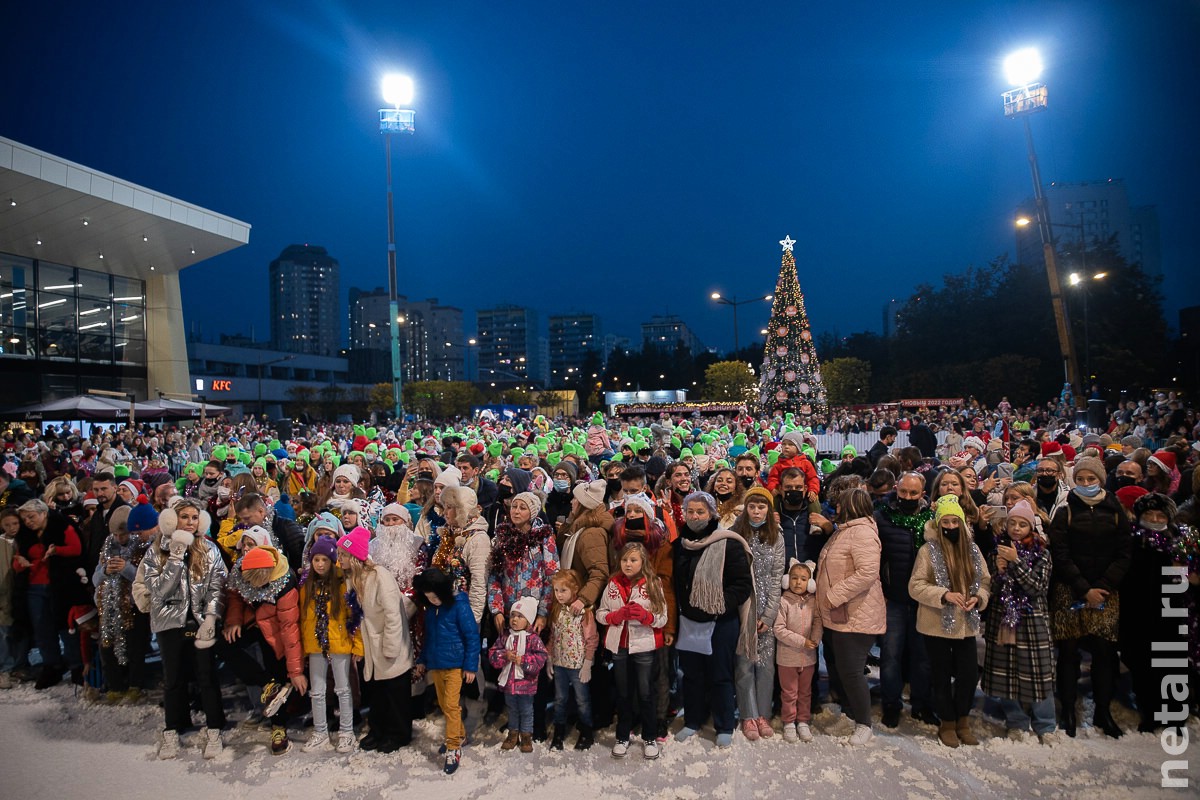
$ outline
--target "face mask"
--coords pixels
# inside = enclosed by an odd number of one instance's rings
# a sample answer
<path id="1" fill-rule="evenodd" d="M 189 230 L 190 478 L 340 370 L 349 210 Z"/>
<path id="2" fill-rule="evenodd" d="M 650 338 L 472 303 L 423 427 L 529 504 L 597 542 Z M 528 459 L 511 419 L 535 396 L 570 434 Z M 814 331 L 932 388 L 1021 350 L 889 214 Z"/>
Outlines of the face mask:
<path id="1" fill-rule="evenodd" d="M 1126 475 L 1118 475 L 1115 479 L 1115 483 L 1118 488 L 1123 488 L 1135 485 L 1137 480 L 1134 477 Z"/>
<path id="2" fill-rule="evenodd" d="M 727 500 L 732 496 L 732 492 L 714 492 L 714 496 L 720 501 L 723 502 Z"/>
<path id="3" fill-rule="evenodd" d="M 217 478 L 203 478 L 203 483 L 207 486 L 213 486 L 217 484 L 219 479 Z"/>
<path id="4" fill-rule="evenodd" d="M 917 513 L 920 507 L 920 498 L 897 498 L 897 507 L 902 514 L 909 515 Z"/>
<path id="5" fill-rule="evenodd" d="M 631 518 L 626 517 L 626 529 L 640 531 L 645 530 L 645 517 Z"/>
<path id="6" fill-rule="evenodd" d="M 1158 532 L 1165 531 L 1168 527 L 1168 523 L 1162 522 L 1144 522 L 1140 525 L 1147 530 Z"/>
<path id="7" fill-rule="evenodd" d="M 557 479 L 553 481 L 553 487 L 555 491 L 562 492 L 566 492 L 568 489 L 570 484 L 568 479 Z"/>
<path id="8" fill-rule="evenodd" d="M 1097 484 L 1092 486 L 1078 486 L 1075 488 L 1075 492 L 1082 497 L 1091 498 L 1096 497 L 1102 490 L 1101 485 Z"/>
<path id="9" fill-rule="evenodd" d="M 1058 480 L 1057 476 L 1043 475 L 1037 477 L 1037 483 L 1040 488 L 1047 491 L 1058 487 Z"/>
<path id="10" fill-rule="evenodd" d="M 223 499 L 230 497 L 231 489 L 227 487 L 220 487 L 217 491 L 217 496 Z"/>
<path id="11" fill-rule="evenodd" d="M 755 477 L 751 475 L 747 475 L 745 476 L 740 476 L 738 479 L 746 489 L 753 487 L 755 483 Z"/>
<path id="12" fill-rule="evenodd" d="M 617 492 L 621 490 L 621 483 L 620 478 L 610 478 L 606 480 L 606 487 L 608 492 L 613 493 Z"/>
<path id="13" fill-rule="evenodd" d="M 944 539 L 951 544 L 955 544 L 959 541 L 960 532 L 960 528 L 941 528 L 940 530 Z"/>
<path id="14" fill-rule="evenodd" d="M 802 505 L 805 498 L 805 493 L 798 490 L 790 490 L 783 493 L 783 497 L 784 501 L 788 506 L 797 507 Z"/>
<path id="15" fill-rule="evenodd" d="M 754 529 L 758 529 L 762 527 L 765 523 L 765 519 L 757 522 L 751 519 L 747 521 L 749 521 L 750 526 Z"/>
<path id="16" fill-rule="evenodd" d="M 506 485 L 500 485 L 498 488 L 498 500 L 504 500 L 513 497 L 514 493 L 512 488 Z"/>
<path id="17" fill-rule="evenodd" d="M 692 531 L 697 533 L 703 531 L 709 526 L 709 519 L 690 519 L 686 521 L 687 527 Z"/>

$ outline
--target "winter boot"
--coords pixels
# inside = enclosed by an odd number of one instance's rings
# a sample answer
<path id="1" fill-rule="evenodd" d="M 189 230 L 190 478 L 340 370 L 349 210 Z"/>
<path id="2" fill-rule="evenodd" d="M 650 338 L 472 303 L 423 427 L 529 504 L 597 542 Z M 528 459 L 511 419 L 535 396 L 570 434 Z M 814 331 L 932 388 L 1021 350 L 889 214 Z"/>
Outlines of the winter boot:
<path id="1" fill-rule="evenodd" d="M 533 740 L 532 733 L 523 732 L 519 734 L 519 748 L 522 753 L 531 753 L 533 749 Z"/>
<path id="2" fill-rule="evenodd" d="M 593 729 L 589 726 L 580 723 L 578 726 L 579 734 L 578 738 L 574 746 L 574 750 L 581 751 L 590 749 L 594 743 L 594 736 Z"/>
<path id="3" fill-rule="evenodd" d="M 956 728 L 956 723 L 952 722 L 944 721 L 940 723 L 939 734 L 939 738 L 942 744 L 951 748 L 957 748 L 960 744 Z"/>
<path id="4" fill-rule="evenodd" d="M 550 745 L 550 750 L 562 751 L 564 748 L 564 726 L 560 725 L 555 725 Z"/>
<path id="5" fill-rule="evenodd" d="M 973 733 L 970 727 L 970 720 L 969 716 L 963 716 L 958 719 L 956 727 L 956 732 L 959 742 L 964 745 L 971 746 L 979 745 L 979 742 Z"/>
<path id="6" fill-rule="evenodd" d="M 513 749 L 517 746 L 519 738 L 518 732 L 514 729 L 510 728 L 505 739 L 501 745 L 501 750 L 507 751 Z"/>

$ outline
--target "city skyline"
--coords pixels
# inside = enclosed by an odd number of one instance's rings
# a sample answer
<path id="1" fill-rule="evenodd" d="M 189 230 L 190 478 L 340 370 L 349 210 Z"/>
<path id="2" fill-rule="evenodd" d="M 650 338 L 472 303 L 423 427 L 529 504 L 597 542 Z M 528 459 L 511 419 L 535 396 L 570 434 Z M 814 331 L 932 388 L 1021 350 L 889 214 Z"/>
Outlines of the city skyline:
<path id="1" fill-rule="evenodd" d="M 288 241 L 318 241 L 341 261 L 343 287 L 386 284 L 383 145 L 377 129 L 378 79 L 388 69 L 406 70 L 416 81 L 417 134 L 395 141 L 400 292 L 470 310 L 488 302 L 526 304 L 544 317 L 566 308 L 604 315 L 607 329 L 630 333 L 651 314 L 680 316 L 709 345 L 728 351 L 733 339 L 728 313 L 708 300 L 710 292 L 750 297 L 774 281 L 776 240 L 790 233 L 815 332 L 879 330 L 879 309 L 920 283 L 1015 250 L 1011 214 L 1030 193 L 1021 132 L 1001 114 L 1002 56 L 1019 45 L 1038 45 L 1045 59 L 1051 109 L 1033 122 L 1046 183 L 1121 177 L 1138 203 L 1158 206 L 1168 315 L 1198 302 L 1189 232 L 1200 202 L 1190 191 L 1200 172 L 1185 154 L 1196 119 L 1196 87 L 1178 77 L 1200 71 L 1194 43 L 1200 24 L 1194 5 L 1165 1 L 1152 13 L 1117 2 L 929 7 L 899 15 L 783 5 L 735 15 L 715 4 L 542 11 L 467 4 L 446 7 L 361 3 L 345 8 L 303 2 L 287 7 L 227 7 L 185 22 L 173 8 L 142 16 L 84 7 L 65 18 L 39 6 L 13 9 L 13 31 L 53 28 L 67 54 L 103 36 L 114 51 L 79 82 L 78 58 L 39 59 L 35 36 L 15 36 L 12 53 L 20 77 L 0 88 L 0 101 L 23 112 L 6 118 L 5 135 L 242 218 L 255 226 L 250 244 L 182 274 L 186 320 L 213 330 L 208 307 L 221 305 L 229 334 L 264 330 L 261 271 Z M 185 23 L 195 30 L 187 42 L 164 43 L 151 31 Z M 637 303 L 624 302 L 608 286 L 640 281 Z M 222 81 L 223 63 L 233 63 L 253 81 Z M 747 313 L 740 330 L 744 341 L 758 331 Z M 88 118 L 95 135 L 79 136 L 80 117 Z M 140 66 L 155 60 L 170 67 L 148 72 Z"/>

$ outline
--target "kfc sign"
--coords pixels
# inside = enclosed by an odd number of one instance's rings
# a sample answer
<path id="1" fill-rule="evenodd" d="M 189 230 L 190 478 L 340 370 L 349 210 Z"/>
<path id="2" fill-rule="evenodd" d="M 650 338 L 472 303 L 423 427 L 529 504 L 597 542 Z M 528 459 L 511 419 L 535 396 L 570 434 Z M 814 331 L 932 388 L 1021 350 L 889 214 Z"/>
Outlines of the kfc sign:
<path id="1" fill-rule="evenodd" d="M 215 379 L 211 381 L 211 391 L 218 392 L 228 392 L 232 391 L 232 381 L 227 379 Z"/>

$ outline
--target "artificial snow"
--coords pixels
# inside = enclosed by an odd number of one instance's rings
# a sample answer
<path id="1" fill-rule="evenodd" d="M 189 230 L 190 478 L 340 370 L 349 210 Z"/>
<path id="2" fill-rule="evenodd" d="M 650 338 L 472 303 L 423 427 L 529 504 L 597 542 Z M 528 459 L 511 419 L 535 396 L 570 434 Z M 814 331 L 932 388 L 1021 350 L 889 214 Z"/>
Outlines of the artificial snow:
<path id="1" fill-rule="evenodd" d="M 645 761 L 636 742 L 624 760 L 611 759 L 612 729 L 600 732 L 596 746 L 584 754 L 572 750 L 574 734 L 568 737 L 565 752 L 551 752 L 541 743 L 532 754 L 499 751 L 502 735 L 494 729 L 473 730 L 457 774 L 445 777 L 437 751 L 442 735 L 441 716 L 415 722 L 413 745 L 396 753 L 308 754 L 302 751 L 312 729 L 292 728 L 293 750 L 282 758 L 269 755 L 266 731 L 235 728 L 227 732 L 225 752 L 210 762 L 201 757 L 199 730 L 184 736 L 179 759 L 159 762 L 155 753 L 163 714 L 156 704 L 109 707 L 85 703 L 70 685 L 39 692 L 26 683 L 0 694 L 0 798 L 71 800 L 75 798 L 255 798 L 419 798 L 425 800 L 504 797 L 514 800 L 588 800 L 833 797 L 842 798 L 949 798 L 1106 798 L 1196 797 L 1200 781 L 1200 743 L 1188 751 L 1190 789 L 1159 789 L 1163 753 L 1158 736 L 1136 733 L 1136 715 L 1114 704 L 1116 719 L 1129 733 L 1115 741 L 1088 727 L 1056 747 L 1006 740 L 1001 722 L 977 715 L 973 721 L 982 746 L 947 749 L 937 743 L 934 729 L 905 717 L 894 732 L 876 724 L 873 742 L 855 749 L 844 743 L 853 726 L 831 705 L 813 719 L 814 743 L 785 743 L 780 734 L 751 744 L 736 732 L 732 749 L 717 749 L 710 728 L 684 743 L 669 741 L 658 761 Z M 470 726 L 479 723 L 481 707 L 471 702 Z M 1200 724 L 1193 720 L 1189 730 L 1192 743 L 1200 741 Z"/>

